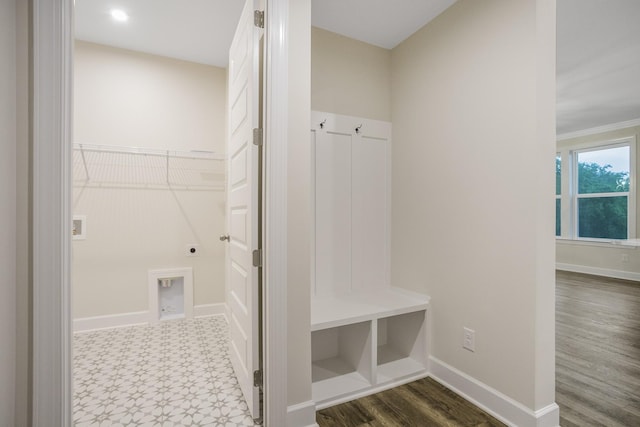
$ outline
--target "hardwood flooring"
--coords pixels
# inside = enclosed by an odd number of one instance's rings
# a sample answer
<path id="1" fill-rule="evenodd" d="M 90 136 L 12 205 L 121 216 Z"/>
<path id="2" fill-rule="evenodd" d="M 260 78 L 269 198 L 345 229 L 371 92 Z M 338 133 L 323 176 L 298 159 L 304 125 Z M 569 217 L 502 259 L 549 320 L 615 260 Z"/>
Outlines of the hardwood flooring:
<path id="1" fill-rule="evenodd" d="M 556 277 L 556 401 L 560 407 L 561 427 L 608 426 L 640 426 L 640 283 L 558 271 Z"/>
<path id="2" fill-rule="evenodd" d="M 320 427 L 387 427 L 404 426 L 409 427 L 472 426 L 483 427 L 503 426 L 505 425 L 429 377 L 399 387 L 322 410 L 317 412 L 316 420 Z"/>
<path id="3" fill-rule="evenodd" d="M 610 427 L 640 427 L 640 283 L 560 271 L 556 275 L 556 401 L 560 408 L 560 426 L 565 427 L 605 426 Z M 435 381 L 428 378 L 377 394 L 325 409 L 317 413 L 317 421 L 320 427 L 352 427 L 363 426 L 380 427 L 403 426 L 503 426 L 503 424 Z"/>

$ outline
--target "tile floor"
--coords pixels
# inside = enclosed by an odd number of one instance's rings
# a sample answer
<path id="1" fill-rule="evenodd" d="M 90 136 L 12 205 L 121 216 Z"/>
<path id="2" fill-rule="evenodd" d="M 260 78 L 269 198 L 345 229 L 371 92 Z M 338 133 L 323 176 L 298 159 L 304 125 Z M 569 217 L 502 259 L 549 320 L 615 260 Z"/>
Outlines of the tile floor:
<path id="1" fill-rule="evenodd" d="M 254 426 L 232 368 L 228 355 L 228 328 L 223 316 L 215 316 L 206 318 L 166 321 L 150 326 L 137 326 L 74 334 L 74 423 L 76 427 L 97 426 Z"/>

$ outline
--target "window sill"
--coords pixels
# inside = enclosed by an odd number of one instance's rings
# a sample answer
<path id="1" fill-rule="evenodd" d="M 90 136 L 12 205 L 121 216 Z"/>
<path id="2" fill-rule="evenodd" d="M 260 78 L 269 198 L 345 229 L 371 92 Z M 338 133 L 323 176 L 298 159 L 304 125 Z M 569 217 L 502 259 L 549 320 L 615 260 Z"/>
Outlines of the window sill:
<path id="1" fill-rule="evenodd" d="M 640 246 L 640 239 L 617 240 L 597 239 L 572 239 L 566 238 L 556 237 L 556 243 L 563 244 L 575 245 L 584 246 L 592 246 L 601 247 L 612 248 L 635 249 Z"/>

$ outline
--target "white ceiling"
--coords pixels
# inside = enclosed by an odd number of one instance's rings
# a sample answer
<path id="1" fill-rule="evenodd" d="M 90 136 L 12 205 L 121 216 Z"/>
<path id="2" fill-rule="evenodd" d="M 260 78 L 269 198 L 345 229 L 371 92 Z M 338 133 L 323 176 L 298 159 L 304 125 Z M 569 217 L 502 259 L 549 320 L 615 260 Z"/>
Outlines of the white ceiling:
<path id="1" fill-rule="evenodd" d="M 226 67 L 228 60 L 228 51 L 244 2 L 239 0 L 75 0 L 75 34 L 77 39 L 143 52 L 222 67 Z M 110 15 L 111 9 L 122 9 L 130 15 L 129 21 L 122 23 L 115 22 Z"/>
<path id="2" fill-rule="evenodd" d="M 561 134 L 633 120 L 640 118 L 640 0 L 605 1 L 601 0 L 563 0 L 557 2 L 557 133 Z"/>
<path id="3" fill-rule="evenodd" d="M 87 41 L 202 63 L 223 67 L 228 63 L 227 53 L 244 1 L 238 0 L 76 0 L 75 8 L 76 26 L 76 38 Z M 312 0 L 313 25 L 385 48 L 394 47 L 453 4 L 455 0 L 339 0 Z M 109 12 L 113 9 L 122 9 L 130 15 L 129 21 L 124 23 L 113 22 Z"/>
<path id="4" fill-rule="evenodd" d="M 640 118 L 640 81 L 640 0 L 563 0 L 558 2 L 557 61 L 557 131 L 561 134 Z M 235 0 L 76 0 L 76 37 L 82 40 L 222 67 L 227 67 L 227 52 L 244 1 Z M 454 0 L 312 0 L 312 25 L 385 48 L 392 48 L 412 34 L 455 2 Z M 108 13 L 113 8 L 121 8 L 129 13 L 130 21 L 118 24 L 114 22 Z"/>
<path id="5" fill-rule="evenodd" d="M 377 46 L 389 49 L 393 48 L 410 36 L 457 1 L 455 0 L 312 0 L 312 25 L 330 31 Z"/>

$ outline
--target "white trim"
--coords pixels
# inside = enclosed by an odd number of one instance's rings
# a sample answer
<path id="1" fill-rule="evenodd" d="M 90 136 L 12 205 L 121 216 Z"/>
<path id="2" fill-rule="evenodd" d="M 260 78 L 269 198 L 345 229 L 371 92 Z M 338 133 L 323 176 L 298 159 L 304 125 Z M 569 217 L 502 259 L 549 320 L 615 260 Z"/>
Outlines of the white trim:
<path id="1" fill-rule="evenodd" d="M 193 317 L 205 317 L 221 315 L 227 318 L 227 310 L 228 308 L 226 303 L 215 303 L 213 304 L 209 304 L 195 305 L 193 308 Z"/>
<path id="2" fill-rule="evenodd" d="M 72 340 L 70 282 L 71 238 L 71 157 L 72 107 L 72 0 L 34 0 L 32 4 L 32 76 L 33 90 L 32 113 L 32 228 L 33 235 L 31 261 L 33 294 L 32 425 L 36 427 L 45 426 L 55 427 L 72 425 L 72 389 L 71 344 Z"/>
<path id="3" fill-rule="evenodd" d="M 397 387 L 431 376 L 426 369 L 415 374 L 403 377 L 402 378 L 369 387 L 360 391 L 346 395 L 316 403 L 316 409 L 321 410 L 336 405 L 344 403 L 368 396 Z"/>
<path id="4" fill-rule="evenodd" d="M 76 333 L 93 331 L 97 330 L 117 328 L 131 326 L 148 324 L 149 316 L 149 311 L 142 311 L 140 312 L 136 312 L 116 314 L 79 318 L 73 320 L 74 332 Z"/>
<path id="5" fill-rule="evenodd" d="M 287 408 L 287 426 L 294 427 L 317 427 L 318 425 L 315 418 L 316 407 L 314 401 L 308 401 L 293 405 L 292 405 Z"/>
<path id="6" fill-rule="evenodd" d="M 430 361 L 431 377 L 453 391 L 508 425 L 520 427 L 555 427 L 559 425 L 559 407 L 554 403 L 535 412 L 520 403 L 449 365 L 431 356 Z"/>
<path id="7" fill-rule="evenodd" d="M 558 270 L 579 273 L 587 274 L 612 278 L 636 281 L 640 281 L 640 273 L 636 272 L 610 269 L 563 263 L 556 263 L 556 269 Z"/>
<path id="8" fill-rule="evenodd" d="M 148 300 L 149 322 L 157 322 L 161 320 L 160 316 L 158 303 L 159 287 L 158 282 L 160 279 L 183 278 L 183 303 L 184 315 L 176 317 L 193 318 L 193 271 L 191 267 L 186 267 L 182 268 L 178 268 L 156 269 L 148 271 Z"/>
<path id="9" fill-rule="evenodd" d="M 264 387 L 265 405 L 264 421 L 267 426 L 285 426 L 287 417 L 287 333 L 287 194 L 288 96 L 289 0 L 268 0 L 266 7 L 266 41 L 265 64 L 266 84 L 265 150 L 264 159 L 265 170 L 264 185 L 264 233 L 265 251 L 264 286 L 265 307 L 263 324 L 265 341 L 264 356 L 265 383 Z"/>
<path id="10" fill-rule="evenodd" d="M 570 139 L 598 134 L 632 127 L 640 126 L 640 118 L 632 120 L 610 124 L 586 129 L 557 135 L 557 141 L 562 141 Z"/>
<path id="11" fill-rule="evenodd" d="M 74 333 L 78 333 L 99 330 L 149 324 L 151 317 L 149 311 L 123 313 L 79 318 L 73 319 L 73 327 Z M 193 306 L 193 317 L 205 317 L 221 315 L 227 318 L 226 311 L 228 306 L 224 303 L 217 303 L 213 304 L 205 304 Z"/>
<path id="12" fill-rule="evenodd" d="M 640 245 L 640 241 L 637 239 L 617 240 L 605 239 L 598 239 L 580 238 L 576 239 L 556 237 L 556 243 L 564 245 L 590 246 L 606 248 L 621 249 L 630 250 L 628 249 L 634 250 Z"/>

